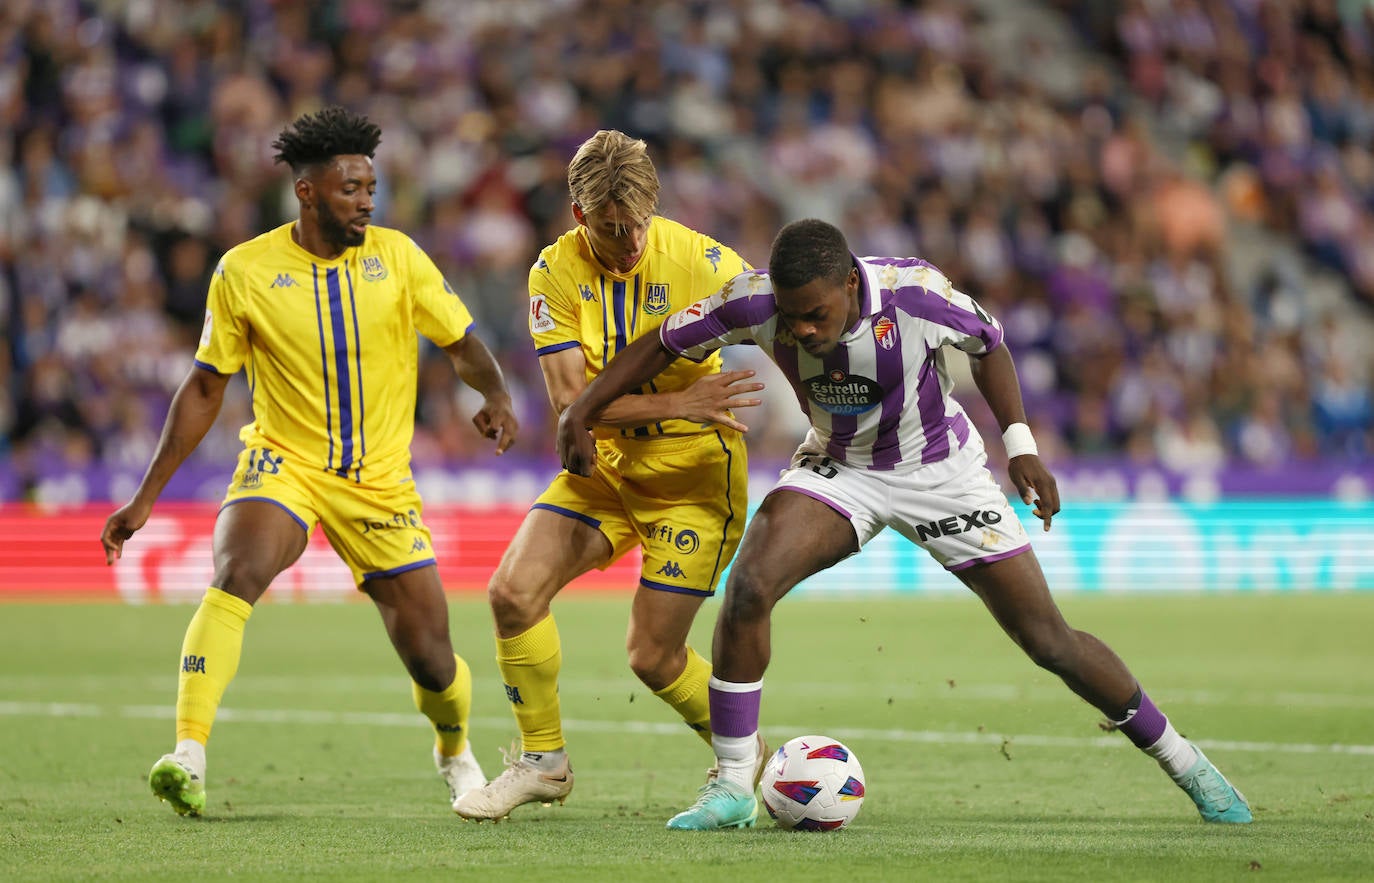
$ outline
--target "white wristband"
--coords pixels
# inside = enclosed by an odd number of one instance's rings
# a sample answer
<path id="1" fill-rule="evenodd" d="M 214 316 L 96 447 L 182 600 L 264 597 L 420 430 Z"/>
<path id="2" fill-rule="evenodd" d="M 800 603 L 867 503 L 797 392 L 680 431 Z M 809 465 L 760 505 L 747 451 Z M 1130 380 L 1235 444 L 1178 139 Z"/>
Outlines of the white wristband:
<path id="1" fill-rule="evenodd" d="M 1035 440 L 1028 425 L 1024 423 L 1014 423 L 1007 427 L 1002 436 L 1008 460 L 1027 454 L 1038 455 L 1038 451 Z"/>

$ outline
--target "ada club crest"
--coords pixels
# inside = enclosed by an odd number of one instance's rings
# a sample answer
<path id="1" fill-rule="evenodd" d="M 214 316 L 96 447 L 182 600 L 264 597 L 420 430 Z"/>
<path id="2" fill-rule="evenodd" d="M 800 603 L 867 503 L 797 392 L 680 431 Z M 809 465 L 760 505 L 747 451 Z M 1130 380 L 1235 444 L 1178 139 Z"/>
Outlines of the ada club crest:
<path id="1" fill-rule="evenodd" d="M 361 261 L 363 276 L 366 280 L 375 282 L 383 280 L 388 277 L 388 272 L 379 256 L 371 255 L 373 256 L 362 256 Z"/>
<path id="2" fill-rule="evenodd" d="M 667 313 L 670 305 L 669 298 L 669 285 L 665 283 L 648 283 L 646 287 L 645 312 L 651 315 L 662 315 Z"/>

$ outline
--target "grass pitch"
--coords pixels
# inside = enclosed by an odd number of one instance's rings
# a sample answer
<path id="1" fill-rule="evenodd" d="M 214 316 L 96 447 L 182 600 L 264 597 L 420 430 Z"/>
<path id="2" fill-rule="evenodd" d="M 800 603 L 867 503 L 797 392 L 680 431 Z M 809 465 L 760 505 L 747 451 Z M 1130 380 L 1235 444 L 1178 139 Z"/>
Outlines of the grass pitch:
<path id="1" fill-rule="evenodd" d="M 867 773 L 868 797 L 854 827 L 834 834 L 799 834 L 774 829 L 701 833 L 667 832 L 663 821 L 690 803 L 711 759 L 708 749 L 629 673 L 622 654 L 628 598 L 569 596 L 555 603 L 565 652 L 561 693 L 577 786 L 565 807 L 523 806 L 501 825 L 463 823 L 450 812 L 430 759 L 427 728 L 411 706 L 407 681 L 370 604 L 273 605 L 268 598 L 250 620 L 242 663 L 210 742 L 208 813 L 202 819 L 179 819 L 147 790 L 146 770 L 171 744 L 177 654 L 190 607 L 0 605 L 0 879 L 13 880 L 109 879 L 548 880 L 1171 880 L 1367 880 L 1374 877 L 1374 595 L 1268 595 L 1070 596 L 1060 600 L 1072 624 L 1100 635 L 1126 659 L 1157 702 L 1250 798 L 1257 822 L 1240 828 L 1203 825 L 1186 796 L 1118 734 L 1101 733 L 1095 712 L 1022 657 L 973 598 L 787 599 L 775 614 L 774 661 L 765 682 L 763 728 L 772 744 L 809 732 L 839 736 L 855 750 Z M 502 767 L 498 749 L 516 736 L 492 656 L 489 616 L 481 599 L 453 602 L 454 641 L 472 665 L 475 680 L 474 745 L 489 776 Z M 708 653 L 716 605 L 708 602 L 694 632 L 694 644 Z"/>

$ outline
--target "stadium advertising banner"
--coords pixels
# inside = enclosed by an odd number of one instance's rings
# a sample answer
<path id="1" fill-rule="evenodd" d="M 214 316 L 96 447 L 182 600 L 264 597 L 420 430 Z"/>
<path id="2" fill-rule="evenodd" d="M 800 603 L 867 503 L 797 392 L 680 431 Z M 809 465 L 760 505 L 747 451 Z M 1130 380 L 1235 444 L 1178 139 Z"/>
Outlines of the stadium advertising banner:
<path id="1" fill-rule="evenodd" d="M 1374 590 L 1374 503 L 1269 498 L 1205 503 L 1163 502 L 1080 503 L 1056 517 L 1048 534 L 1028 512 L 1022 518 L 1054 591 L 1107 592 L 1335 591 Z M 148 525 L 125 546 L 124 559 L 107 568 L 98 537 L 110 509 L 106 504 L 47 509 L 25 504 L 0 504 L 0 597 L 105 598 L 133 603 L 198 600 L 212 577 L 210 543 L 215 507 L 208 504 L 159 505 Z M 444 585 L 455 592 L 481 592 L 525 512 L 525 506 L 474 507 L 448 504 L 426 507 Z M 812 578 L 796 590 L 803 593 L 962 593 L 963 585 L 893 531 L 884 531 L 862 554 Z M 278 601 L 336 600 L 354 596 L 350 574 L 317 530 L 301 560 L 275 582 L 270 597 Z M 576 590 L 630 590 L 637 583 L 639 556 L 632 554 L 604 571 L 593 571 L 572 584 Z"/>

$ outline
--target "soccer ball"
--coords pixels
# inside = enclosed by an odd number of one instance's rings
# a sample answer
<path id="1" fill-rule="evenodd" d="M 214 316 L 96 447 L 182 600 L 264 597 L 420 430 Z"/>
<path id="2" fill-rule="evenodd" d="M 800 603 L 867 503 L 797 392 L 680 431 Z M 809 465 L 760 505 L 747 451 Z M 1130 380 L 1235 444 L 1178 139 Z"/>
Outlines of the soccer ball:
<path id="1" fill-rule="evenodd" d="M 860 809 L 865 795 L 864 773 L 857 758 L 849 748 L 835 739 L 816 734 L 792 739 L 779 748 L 767 762 L 759 783 L 764 805 L 779 827 L 796 830 L 825 831 L 843 828 L 853 821 Z"/>

